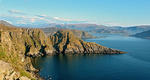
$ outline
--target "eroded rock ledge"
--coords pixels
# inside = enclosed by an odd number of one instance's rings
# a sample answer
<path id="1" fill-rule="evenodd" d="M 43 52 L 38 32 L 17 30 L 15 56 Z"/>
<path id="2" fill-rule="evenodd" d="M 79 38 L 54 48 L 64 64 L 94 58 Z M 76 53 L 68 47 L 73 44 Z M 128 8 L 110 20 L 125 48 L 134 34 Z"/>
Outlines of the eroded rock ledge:
<path id="1" fill-rule="evenodd" d="M 50 38 L 52 41 L 53 46 L 57 51 L 58 54 L 120 54 L 124 53 L 124 52 L 117 50 L 116 50 L 102 46 L 93 42 L 86 42 L 82 40 L 81 39 L 76 37 L 71 31 L 67 30 L 61 30 L 59 31 L 58 31 L 52 36 Z"/>

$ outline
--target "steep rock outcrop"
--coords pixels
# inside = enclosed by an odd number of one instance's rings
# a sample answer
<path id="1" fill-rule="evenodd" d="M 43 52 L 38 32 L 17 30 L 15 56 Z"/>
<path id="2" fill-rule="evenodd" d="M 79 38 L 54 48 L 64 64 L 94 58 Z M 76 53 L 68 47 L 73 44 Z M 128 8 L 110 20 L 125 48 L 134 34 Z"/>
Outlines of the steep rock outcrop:
<path id="1" fill-rule="evenodd" d="M 3 25 L 5 24 L 0 24 L 0 60 L 6 61 L 6 62 L 10 63 L 15 70 L 16 71 L 20 72 L 21 77 L 22 76 L 25 76 L 32 79 L 36 79 L 37 78 L 35 74 L 37 71 L 32 65 L 31 61 L 31 57 L 39 56 L 43 55 L 48 54 L 52 55 L 55 50 L 51 44 L 52 44 L 50 39 L 44 34 L 44 32 L 39 29 L 33 29 L 19 28 Z"/>
<path id="2" fill-rule="evenodd" d="M 37 55 L 41 53 L 41 54 L 45 53 L 43 54 L 50 53 L 48 54 L 53 54 L 54 49 L 53 48 L 49 39 L 40 29 L 27 29 L 19 28 L 9 27 L 2 25 L 0 25 L 1 32 L 0 30 L 1 35 L 1 39 L 0 39 L 2 46 L 6 48 L 6 47 L 8 48 L 7 51 L 10 52 L 18 52 L 22 54 L 29 55 L 34 56 L 32 55 Z"/>
<path id="3" fill-rule="evenodd" d="M 68 54 L 80 54 L 78 53 L 83 54 L 119 54 L 124 53 L 124 52 L 117 50 L 116 50 L 102 46 L 98 44 L 91 42 L 86 42 L 82 40 L 81 39 L 76 37 L 71 31 L 67 30 L 61 30 L 57 32 L 52 36 L 50 37 L 53 43 L 53 47 L 59 52 L 57 53 Z"/>

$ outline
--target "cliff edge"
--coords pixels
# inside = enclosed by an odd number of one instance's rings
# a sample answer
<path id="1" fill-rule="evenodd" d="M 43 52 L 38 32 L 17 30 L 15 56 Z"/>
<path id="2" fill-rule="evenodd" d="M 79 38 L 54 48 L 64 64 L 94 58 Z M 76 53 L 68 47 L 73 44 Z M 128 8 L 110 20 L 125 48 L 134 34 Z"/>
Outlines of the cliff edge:
<path id="1" fill-rule="evenodd" d="M 53 46 L 57 51 L 58 54 L 62 53 L 63 54 L 120 54 L 124 53 L 124 52 L 117 50 L 116 50 L 102 46 L 93 42 L 86 42 L 79 38 L 74 35 L 71 31 L 67 30 L 62 30 L 58 31 L 52 36 L 50 38 L 52 41 Z"/>

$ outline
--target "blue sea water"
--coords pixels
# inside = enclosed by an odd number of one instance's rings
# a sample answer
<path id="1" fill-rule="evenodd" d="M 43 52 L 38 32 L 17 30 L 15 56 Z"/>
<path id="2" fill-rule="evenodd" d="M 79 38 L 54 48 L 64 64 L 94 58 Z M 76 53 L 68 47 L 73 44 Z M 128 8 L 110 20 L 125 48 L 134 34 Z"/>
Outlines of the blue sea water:
<path id="1" fill-rule="evenodd" d="M 118 49 L 129 53 L 117 55 L 96 55 L 76 56 L 62 56 L 64 55 L 56 56 L 49 56 L 40 58 L 36 60 L 36 62 L 35 67 L 41 70 L 39 71 L 40 76 L 45 78 L 47 80 L 150 80 L 150 40 L 132 37 L 117 35 L 104 35 L 108 37 L 106 37 L 94 39 L 85 39 L 85 41 L 91 42 L 95 42 L 101 45 L 116 49 Z"/>

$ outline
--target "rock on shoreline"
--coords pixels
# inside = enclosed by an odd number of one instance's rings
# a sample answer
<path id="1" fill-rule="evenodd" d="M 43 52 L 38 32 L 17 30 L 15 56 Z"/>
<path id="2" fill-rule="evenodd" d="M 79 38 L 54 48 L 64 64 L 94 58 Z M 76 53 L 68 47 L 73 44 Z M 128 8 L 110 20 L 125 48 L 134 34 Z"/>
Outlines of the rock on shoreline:
<path id="1" fill-rule="evenodd" d="M 86 42 L 82 40 L 81 39 L 76 37 L 71 31 L 67 30 L 62 30 L 58 31 L 52 36 L 49 38 L 52 40 L 53 46 L 56 50 L 58 54 L 62 54 L 60 53 L 65 54 L 120 54 L 124 53 L 124 52 L 117 50 L 116 50 L 102 46 L 93 42 Z"/>

